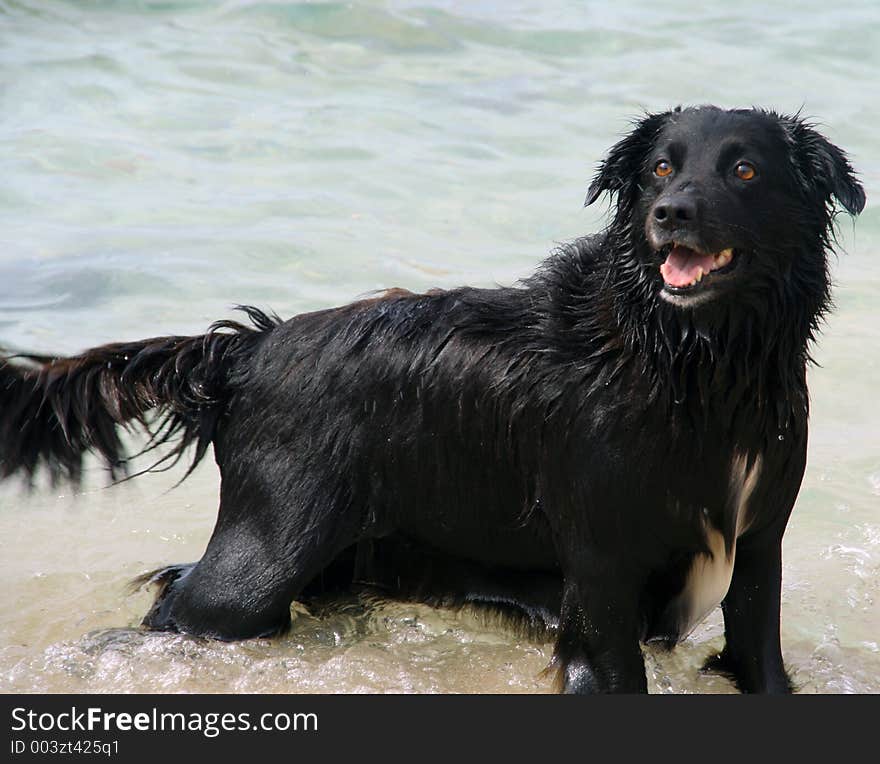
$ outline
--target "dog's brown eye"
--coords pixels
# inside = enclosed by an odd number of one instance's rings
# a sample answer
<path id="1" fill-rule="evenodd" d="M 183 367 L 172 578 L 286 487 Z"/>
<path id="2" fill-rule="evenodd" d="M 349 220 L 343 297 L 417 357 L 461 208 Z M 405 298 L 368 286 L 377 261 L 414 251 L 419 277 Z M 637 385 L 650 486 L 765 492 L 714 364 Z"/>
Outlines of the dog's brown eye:
<path id="1" fill-rule="evenodd" d="M 735 169 L 735 174 L 739 179 L 747 181 L 753 179 L 756 174 L 756 170 L 753 165 L 745 162 L 740 162 Z"/>
<path id="2" fill-rule="evenodd" d="M 659 177 L 666 177 L 672 173 L 672 166 L 668 161 L 664 160 L 659 160 L 655 166 L 654 171 L 655 175 Z"/>

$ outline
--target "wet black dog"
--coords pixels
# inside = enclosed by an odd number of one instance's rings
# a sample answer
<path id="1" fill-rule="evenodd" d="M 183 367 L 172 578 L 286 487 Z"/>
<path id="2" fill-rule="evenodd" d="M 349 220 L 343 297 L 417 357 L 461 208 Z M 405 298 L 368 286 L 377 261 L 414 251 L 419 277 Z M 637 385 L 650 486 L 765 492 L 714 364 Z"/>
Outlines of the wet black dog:
<path id="1" fill-rule="evenodd" d="M 589 190 L 588 204 L 607 191 L 617 200 L 607 231 L 563 247 L 518 288 L 449 290 L 416 295 L 397 289 L 375 298 L 281 322 L 248 308 L 253 327 L 224 322 L 203 336 L 162 338 L 100 347 L 73 358 L 0 365 L 0 470 L 32 475 L 44 464 L 55 477 L 79 478 L 83 451 L 98 451 L 117 472 L 123 461 L 117 426 L 141 423 L 156 409 L 153 443 L 176 442 L 169 458 L 194 445 L 196 463 L 212 443 L 223 481 L 218 522 L 201 562 L 160 570 L 161 591 L 145 625 L 230 640 L 269 635 L 288 626 L 291 601 L 324 586 L 362 582 L 382 587 L 390 595 L 453 604 L 473 601 L 513 609 L 556 630 L 555 664 L 565 691 L 644 691 L 647 687 L 640 640 L 678 641 L 720 601 L 725 616 L 726 646 L 713 665 L 732 675 L 742 691 L 789 692 L 779 640 L 781 539 L 805 469 L 808 399 L 805 375 L 809 344 L 830 301 L 826 257 L 833 240 L 834 199 L 855 216 L 866 199 L 844 154 L 800 119 L 757 110 L 728 111 L 704 107 L 649 115 L 609 152 Z"/>

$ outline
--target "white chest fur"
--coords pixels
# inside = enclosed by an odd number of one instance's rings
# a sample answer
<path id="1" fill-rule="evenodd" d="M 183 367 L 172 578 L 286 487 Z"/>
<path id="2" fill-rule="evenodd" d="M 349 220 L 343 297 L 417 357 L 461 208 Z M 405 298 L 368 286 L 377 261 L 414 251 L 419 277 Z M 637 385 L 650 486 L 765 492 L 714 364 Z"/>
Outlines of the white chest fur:
<path id="1" fill-rule="evenodd" d="M 696 556 L 687 575 L 685 585 L 670 607 L 671 612 L 678 613 L 678 639 L 686 637 L 725 597 L 732 577 L 736 551 L 736 539 L 747 530 L 750 522 L 749 502 L 759 478 L 762 464 L 761 456 L 756 457 L 750 465 L 747 454 L 736 454 L 730 464 L 729 505 L 735 514 L 736 534 L 728 552 L 723 534 L 709 524 L 707 518 L 703 518 L 707 544 L 709 552 Z"/>

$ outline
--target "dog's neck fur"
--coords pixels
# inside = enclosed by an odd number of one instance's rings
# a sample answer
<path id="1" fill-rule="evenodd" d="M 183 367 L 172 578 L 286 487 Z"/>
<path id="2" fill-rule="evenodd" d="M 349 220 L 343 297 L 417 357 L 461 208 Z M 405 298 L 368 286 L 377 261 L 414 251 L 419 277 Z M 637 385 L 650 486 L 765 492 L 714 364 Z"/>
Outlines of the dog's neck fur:
<path id="1" fill-rule="evenodd" d="M 612 237 L 621 233 L 612 229 L 603 235 L 575 241 L 556 254 L 568 267 L 556 270 L 555 283 L 549 284 L 538 274 L 554 305 L 549 312 L 553 320 L 565 323 L 574 342 L 564 351 L 589 374 L 592 358 L 606 358 L 597 368 L 608 368 L 607 354 L 617 354 L 620 368 L 635 362 L 649 385 L 648 404 L 724 420 L 722 424 L 735 431 L 744 408 L 760 410 L 763 438 L 776 437 L 805 417 L 808 405 L 805 377 L 811 343 L 829 305 L 829 283 L 824 261 L 813 265 L 799 281 L 788 275 L 780 284 L 733 305 L 724 298 L 691 310 L 668 304 L 659 297 L 660 282 L 650 258 L 628 247 L 628 256 L 608 262 L 606 252 L 618 250 Z M 585 299 L 597 279 L 604 284 L 602 301 Z M 775 331 L 756 342 L 755 326 L 773 326 Z M 754 426 L 753 417 L 742 417 Z"/>

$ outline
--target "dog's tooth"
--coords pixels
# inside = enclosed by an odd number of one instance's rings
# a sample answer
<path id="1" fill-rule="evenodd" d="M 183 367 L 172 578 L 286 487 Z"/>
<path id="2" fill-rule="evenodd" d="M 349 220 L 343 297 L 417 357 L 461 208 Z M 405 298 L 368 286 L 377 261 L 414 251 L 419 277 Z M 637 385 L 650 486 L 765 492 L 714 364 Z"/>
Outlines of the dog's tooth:
<path id="1" fill-rule="evenodd" d="M 700 282 L 704 274 L 702 268 L 699 268 L 698 271 L 695 281 L 696 282 Z"/>
<path id="2" fill-rule="evenodd" d="M 723 250 L 714 256 L 713 263 L 714 268 L 720 268 L 726 266 L 732 258 L 732 249 L 728 248 L 728 249 Z"/>

